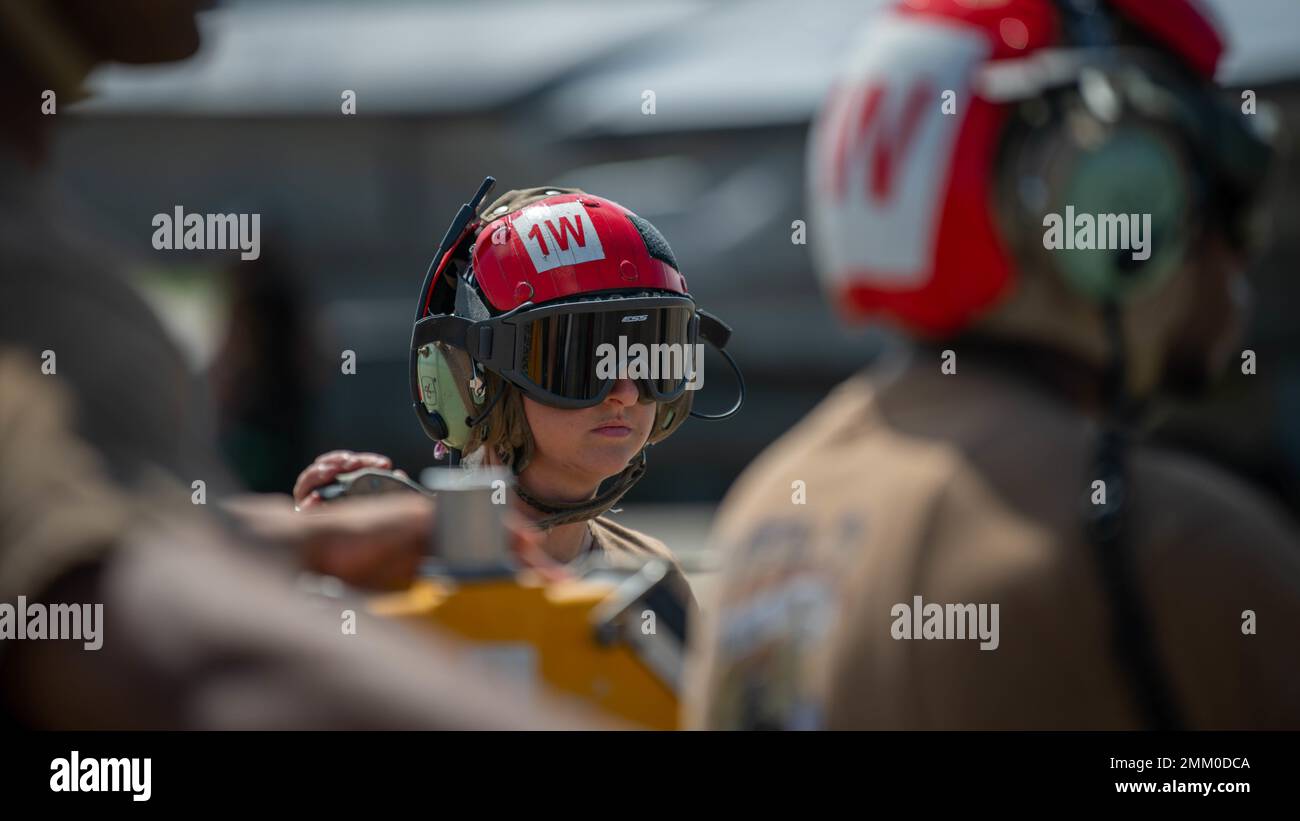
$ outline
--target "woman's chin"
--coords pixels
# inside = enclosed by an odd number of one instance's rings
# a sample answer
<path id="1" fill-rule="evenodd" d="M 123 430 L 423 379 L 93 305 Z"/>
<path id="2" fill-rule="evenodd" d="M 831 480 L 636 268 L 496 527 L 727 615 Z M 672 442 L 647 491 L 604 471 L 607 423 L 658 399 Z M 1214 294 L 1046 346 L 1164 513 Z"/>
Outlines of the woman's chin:
<path id="1" fill-rule="evenodd" d="M 611 447 L 602 449 L 598 459 L 596 454 L 592 454 L 593 459 L 585 460 L 583 467 L 588 474 L 598 478 L 602 481 L 620 473 L 626 468 L 630 460 L 636 455 L 636 451 L 625 447 Z"/>

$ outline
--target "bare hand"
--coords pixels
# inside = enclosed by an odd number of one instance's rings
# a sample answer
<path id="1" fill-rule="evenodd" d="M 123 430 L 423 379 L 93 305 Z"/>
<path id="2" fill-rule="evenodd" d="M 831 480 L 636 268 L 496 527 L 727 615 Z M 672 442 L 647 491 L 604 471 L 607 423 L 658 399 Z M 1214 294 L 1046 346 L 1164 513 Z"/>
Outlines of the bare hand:
<path id="1" fill-rule="evenodd" d="M 299 517 L 304 528 L 303 537 L 298 543 L 301 564 L 308 570 L 337 577 L 354 586 L 372 589 L 401 589 L 413 581 L 428 547 L 435 514 L 432 501 L 417 494 L 402 493 L 355 499 L 344 499 L 325 505 L 308 517 Z"/>
<path id="2" fill-rule="evenodd" d="M 331 483 L 338 475 L 365 468 L 373 468 L 387 470 L 392 469 L 392 460 L 380 454 L 364 452 L 359 453 L 346 450 L 336 450 L 318 456 L 315 461 L 300 473 L 293 489 L 293 498 L 298 509 L 305 511 L 318 508 L 324 503 L 317 490 Z M 403 471 L 397 469 L 396 474 L 409 478 Z"/>

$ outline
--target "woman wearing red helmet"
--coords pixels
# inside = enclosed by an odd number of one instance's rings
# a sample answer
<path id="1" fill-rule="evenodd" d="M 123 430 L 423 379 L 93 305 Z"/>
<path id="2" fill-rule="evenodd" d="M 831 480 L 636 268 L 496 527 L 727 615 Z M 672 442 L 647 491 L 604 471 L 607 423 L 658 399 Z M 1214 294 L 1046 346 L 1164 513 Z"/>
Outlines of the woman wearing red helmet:
<path id="1" fill-rule="evenodd" d="M 449 228 L 422 286 L 412 334 L 410 380 L 414 408 L 422 428 L 437 443 L 434 451 L 466 467 L 505 465 L 515 474 L 516 508 L 542 533 L 542 551 L 560 563 L 596 556 L 617 565 L 640 564 L 651 558 L 668 558 L 688 591 L 672 553 L 659 541 L 603 516 L 645 474 L 646 448 L 670 435 L 687 417 L 724 418 L 739 410 L 740 400 L 728 412 L 711 416 L 691 412 L 693 390 L 702 383 L 698 352 L 705 340 L 723 351 L 730 330 L 696 307 L 668 244 L 652 224 L 614 202 L 573 189 L 547 187 L 510 191 L 480 212 L 475 209 L 491 185 L 490 177 Z M 340 474 L 363 467 L 391 468 L 387 457 L 341 451 L 323 455 L 302 473 L 293 494 L 304 510 L 320 503 L 318 489 Z M 650 352 L 641 363 L 615 362 L 615 352 Z"/>

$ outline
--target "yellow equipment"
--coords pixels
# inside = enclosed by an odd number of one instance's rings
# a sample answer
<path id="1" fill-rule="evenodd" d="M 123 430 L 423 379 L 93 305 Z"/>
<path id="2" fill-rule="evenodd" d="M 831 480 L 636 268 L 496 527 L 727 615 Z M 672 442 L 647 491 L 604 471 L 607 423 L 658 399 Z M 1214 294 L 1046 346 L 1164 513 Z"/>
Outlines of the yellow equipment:
<path id="1" fill-rule="evenodd" d="M 420 578 L 408 590 L 371 599 L 370 608 L 374 614 L 450 632 L 469 642 L 468 651 L 516 677 L 576 696 L 618 718 L 652 729 L 678 728 L 678 695 L 685 645 L 686 607 L 664 582 L 669 567 L 655 559 L 636 571 L 597 566 L 546 574 L 521 566 L 511 557 L 501 519 L 507 474 L 483 470 L 467 477 L 463 471 L 434 471 L 438 504 L 435 548 Z M 331 497 L 401 489 L 398 482 L 369 470 L 339 477 L 342 486 Z"/>
<path id="2" fill-rule="evenodd" d="M 373 613 L 447 630 L 475 644 L 491 660 L 509 672 L 577 696 L 618 717 L 649 728 L 674 730 L 678 725 L 678 688 L 683 647 L 676 625 L 662 618 L 653 600 L 665 590 L 657 586 L 667 569 L 664 563 L 655 560 L 638 572 L 595 570 L 586 575 L 548 581 L 528 569 L 484 577 L 427 576 L 407 590 L 371 601 Z"/>

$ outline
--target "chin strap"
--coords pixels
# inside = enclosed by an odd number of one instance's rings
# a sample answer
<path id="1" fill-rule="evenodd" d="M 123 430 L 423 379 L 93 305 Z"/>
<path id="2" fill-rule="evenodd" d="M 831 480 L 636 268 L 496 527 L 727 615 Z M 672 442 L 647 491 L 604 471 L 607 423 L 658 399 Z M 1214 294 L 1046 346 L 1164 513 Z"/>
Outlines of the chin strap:
<path id="1" fill-rule="evenodd" d="M 1104 482 L 1106 504 L 1094 505 L 1086 499 L 1086 533 L 1094 549 L 1100 579 L 1110 604 L 1111 642 L 1121 668 L 1132 683 L 1139 711 L 1150 729 L 1175 730 L 1184 726 L 1174 692 L 1160 662 L 1150 620 L 1135 573 L 1134 558 L 1127 545 L 1125 521 L 1130 493 L 1127 479 L 1128 421 L 1132 414 L 1126 387 L 1126 353 L 1119 307 L 1112 301 L 1103 306 L 1107 332 L 1112 351 L 1112 360 L 1105 377 L 1105 409 L 1095 455 L 1094 476 Z"/>
<path id="2" fill-rule="evenodd" d="M 570 503 L 552 503 L 541 500 L 531 495 L 516 482 L 514 489 L 519 498 L 536 510 L 546 515 L 534 524 L 543 530 L 548 530 L 557 526 L 595 518 L 612 508 L 627 491 L 639 481 L 646 471 L 646 451 L 644 447 L 624 470 L 614 478 L 609 488 L 592 499 L 584 502 Z"/>

